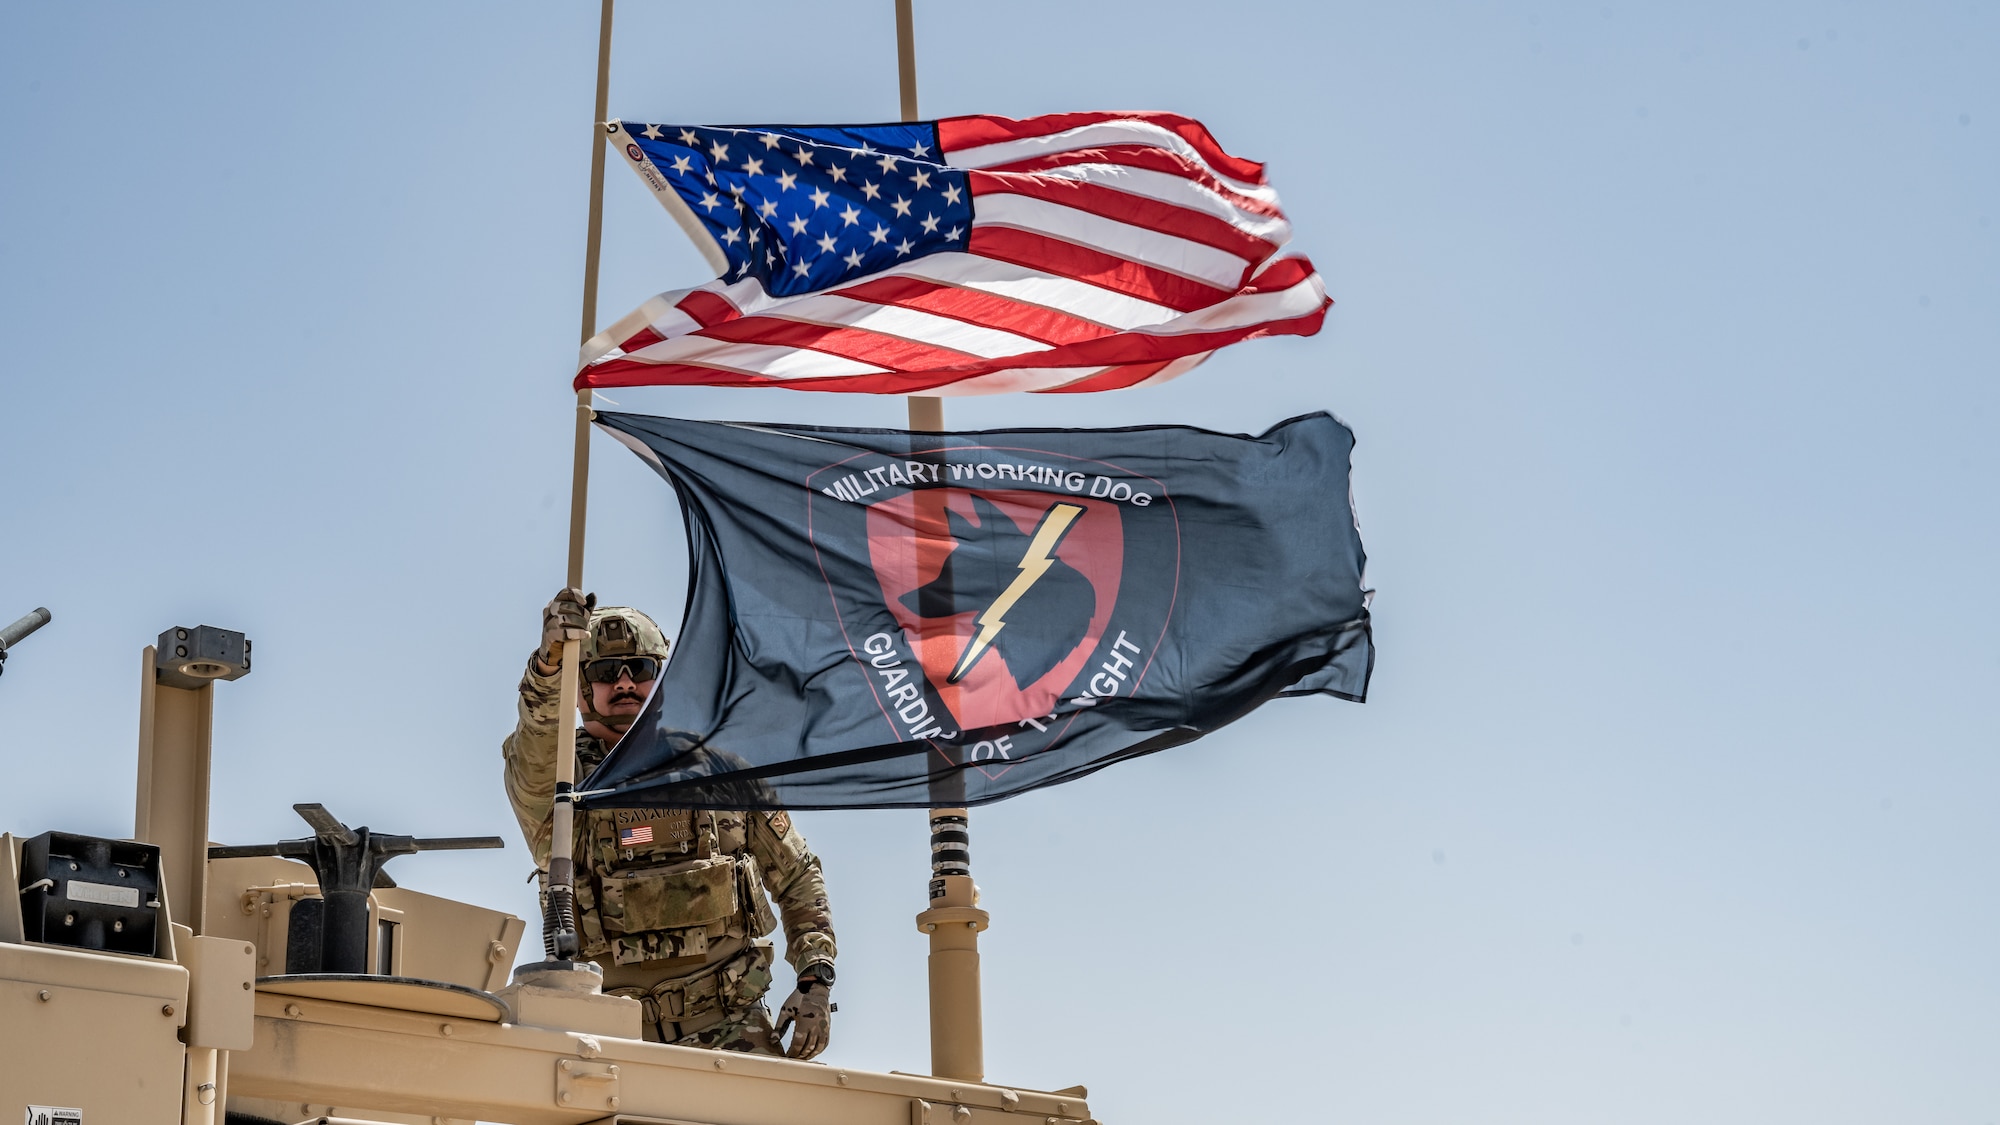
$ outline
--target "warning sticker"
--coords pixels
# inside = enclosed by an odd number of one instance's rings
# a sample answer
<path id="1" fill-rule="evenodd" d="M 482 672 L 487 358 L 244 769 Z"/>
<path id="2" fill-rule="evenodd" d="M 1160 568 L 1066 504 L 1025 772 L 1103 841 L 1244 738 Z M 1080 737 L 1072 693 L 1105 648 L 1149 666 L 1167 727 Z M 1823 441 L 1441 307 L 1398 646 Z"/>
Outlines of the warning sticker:
<path id="1" fill-rule="evenodd" d="M 67 898 L 74 902 L 86 902 L 132 908 L 139 907 L 139 890 L 135 887 L 114 885 L 71 879 L 68 884 Z"/>
<path id="2" fill-rule="evenodd" d="M 26 1125 L 81 1125 L 82 1117 L 80 1108 L 53 1107 L 29 1105 L 26 1111 Z"/>

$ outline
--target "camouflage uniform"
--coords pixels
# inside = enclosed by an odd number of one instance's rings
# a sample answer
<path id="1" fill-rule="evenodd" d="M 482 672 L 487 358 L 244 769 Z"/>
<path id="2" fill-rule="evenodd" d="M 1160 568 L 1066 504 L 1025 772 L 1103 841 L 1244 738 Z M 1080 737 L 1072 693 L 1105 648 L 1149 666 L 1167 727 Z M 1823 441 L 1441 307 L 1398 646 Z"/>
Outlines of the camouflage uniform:
<path id="1" fill-rule="evenodd" d="M 574 846 L 579 934 L 583 956 L 604 967 L 606 991 L 638 998 L 646 1007 L 646 1039 L 782 1056 L 764 996 L 771 982 L 773 897 L 785 928 L 788 960 L 796 971 L 816 962 L 833 963 L 836 950 L 820 863 L 784 812 L 614 809 L 580 813 Z M 520 684 L 518 728 L 502 743 L 508 794 L 538 865 L 545 869 L 550 847 L 559 687 L 558 676 L 541 674 L 532 659 Z M 580 728 L 574 733 L 579 781 L 603 759 L 611 746 Z"/>

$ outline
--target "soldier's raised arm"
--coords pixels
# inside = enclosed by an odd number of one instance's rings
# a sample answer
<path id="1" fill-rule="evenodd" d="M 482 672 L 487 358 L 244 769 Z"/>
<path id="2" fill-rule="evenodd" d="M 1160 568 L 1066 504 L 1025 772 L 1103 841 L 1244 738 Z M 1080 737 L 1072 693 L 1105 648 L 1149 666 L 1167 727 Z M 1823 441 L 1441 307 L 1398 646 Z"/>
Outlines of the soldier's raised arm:
<path id="1" fill-rule="evenodd" d="M 561 643 L 586 640 L 589 611 L 596 598 L 573 589 L 563 589 L 543 609 L 541 643 L 530 657 L 519 687 L 517 728 L 503 742 L 504 779 L 508 796 L 538 866 L 547 863 L 554 786 L 556 748 L 570 740 L 570 733 L 559 729 L 565 709 L 559 705 Z"/>

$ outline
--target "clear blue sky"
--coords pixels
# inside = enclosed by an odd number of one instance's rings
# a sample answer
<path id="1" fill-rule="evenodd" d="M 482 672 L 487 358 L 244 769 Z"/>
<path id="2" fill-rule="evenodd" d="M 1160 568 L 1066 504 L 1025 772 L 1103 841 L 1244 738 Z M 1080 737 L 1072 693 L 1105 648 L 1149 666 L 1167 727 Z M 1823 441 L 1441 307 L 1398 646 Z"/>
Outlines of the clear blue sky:
<path id="1" fill-rule="evenodd" d="M 1372 702 L 1282 701 L 1208 741 L 975 814 L 975 867 L 996 922 L 986 942 L 989 1075 L 1043 1089 L 1087 1081 L 1107 1122 L 1992 1122 L 2000 1119 L 2000 595 L 2000 388 L 2000 9 L 1976 4 L 1021 3 L 919 5 L 921 97 L 927 114 L 1139 107 L 1186 111 L 1270 171 L 1338 303 L 1321 336 L 1245 344 L 1167 387 L 1105 396 L 952 401 L 955 425 L 1191 423 L 1241 431 L 1329 407 L 1359 433 L 1355 488 L 1373 567 L 1380 657 Z M 139 649 L 164 627 L 207 622 L 250 634 L 258 670 L 218 690 L 214 836 L 229 843 L 298 835 L 295 800 L 392 832 L 514 834 L 496 754 L 541 605 L 561 578 L 596 19 L 594 3 L 310 6 L 7 5 L 0 18 L 0 431 L 5 433 L 0 619 L 46 603 L 57 620 L 16 652 L 0 682 L 0 828 L 129 832 Z M 619 21 L 612 113 L 661 122 L 883 120 L 896 112 L 890 0 L 726 6 L 626 1 Z M 844 956 L 831 1062 L 924 1070 L 922 814 L 822 813 L 799 818 L 826 862 Z M 634 458 L 597 440 L 587 576 L 605 598 L 678 613 L 683 550 L 670 494 Z M 611 169 L 602 316 L 711 275 L 640 183 Z M 901 402 L 763 391 L 617 392 L 625 408 L 698 417 L 896 424 Z M 399 860 L 405 884 L 531 914 L 519 842 L 503 852 Z"/>

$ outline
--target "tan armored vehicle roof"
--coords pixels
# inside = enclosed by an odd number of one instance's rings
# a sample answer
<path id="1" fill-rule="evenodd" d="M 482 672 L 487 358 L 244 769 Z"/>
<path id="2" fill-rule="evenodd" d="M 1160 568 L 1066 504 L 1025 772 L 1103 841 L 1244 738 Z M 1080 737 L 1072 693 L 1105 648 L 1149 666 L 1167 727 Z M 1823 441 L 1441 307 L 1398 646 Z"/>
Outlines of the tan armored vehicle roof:
<path id="1" fill-rule="evenodd" d="M 0 836 L 0 879 L 31 893 L 0 896 L 0 1107 L 26 1107 L 33 1125 L 207 1125 L 270 1121 L 583 1123 L 704 1122 L 727 1125 L 1017 1125 L 1026 1119 L 1082 1125 L 1090 1116 L 1083 1088 L 1037 1092 L 978 1080 L 868 1071 L 642 1041 L 637 1002 L 600 993 L 594 972 L 532 963 L 512 969 L 527 925 L 506 913 L 398 887 L 379 872 L 366 892 L 365 973 L 288 972 L 326 915 L 306 907 L 329 896 L 310 864 L 282 856 L 227 853 L 288 848 L 345 836 L 397 850 L 399 838 L 348 828 L 319 806 L 301 806 L 316 836 L 273 846 L 206 848 L 208 731 L 218 681 L 247 671 L 249 644 L 238 634 L 206 629 L 164 633 L 161 646 L 213 650 L 204 679 L 145 651 L 136 843 L 48 833 L 30 840 Z M 964 955 L 983 920 L 965 878 L 919 918 L 948 955 Z M 977 1004 L 976 960 L 968 979 Z"/>

